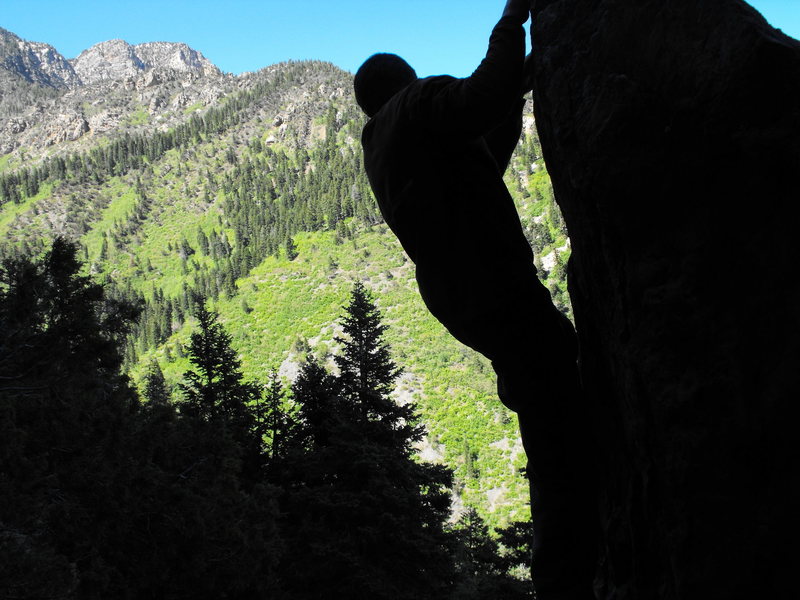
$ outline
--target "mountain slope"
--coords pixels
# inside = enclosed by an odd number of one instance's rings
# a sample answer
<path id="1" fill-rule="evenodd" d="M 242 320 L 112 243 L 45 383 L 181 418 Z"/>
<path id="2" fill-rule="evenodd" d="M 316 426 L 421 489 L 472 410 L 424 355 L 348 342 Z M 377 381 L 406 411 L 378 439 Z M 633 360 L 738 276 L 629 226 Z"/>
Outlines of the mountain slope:
<path id="1" fill-rule="evenodd" d="M 71 88 L 81 84 L 80 78 L 70 63 L 51 46 L 43 43 L 25 41 L 9 31 L 0 27 L 0 72 L 5 71 L 5 76 L 16 76 L 31 84 L 36 84 L 57 89 Z"/>
<path id="2" fill-rule="evenodd" d="M 182 43 L 153 42 L 132 46 L 121 40 L 103 42 L 84 51 L 76 58 L 69 61 L 47 45 L 22 40 L 10 32 L 0 29 L 0 155 L 7 155 L 6 164 L 27 164 L 31 160 L 88 148 L 101 141 L 97 139 L 120 132 L 164 130 L 183 122 L 195 111 L 209 106 L 241 86 L 247 87 L 247 77 L 236 78 L 224 75 L 200 53 Z"/>
<path id="3" fill-rule="evenodd" d="M 363 118 L 351 98 L 351 75 L 325 62 L 292 62 L 233 78 L 211 70 L 148 69 L 121 79 L 102 79 L 44 100 L 39 112 L 25 109 L 8 117 L 28 123 L 24 132 L 6 135 L 15 147 L 0 160 L 0 252 L 40 251 L 55 234 L 79 241 L 90 270 L 122 295 L 143 297 L 147 307 L 127 350 L 127 362 L 136 379 L 151 357 L 158 359 L 170 383 L 176 383 L 187 365 L 182 352 L 192 325 L 188 315 L 193 292 L 213 298 L 251 377 L 263 379 L 272 366 L 289 378 L 308 350 L 325 359 L 335 343 L 336 322 L 353 281 L 362 280 L 373 290 L 391 328 L 388 334 L 398 362 L 405 370 L 397 398 L 418 401 L 430 435 L 419 451 L 424 458 L 444 460 L 458 471 L 459 502 L 477 506 L 493 525 L 525 517 L 526 483 L 517 471 L 525 464 L 513 416 L 496 400 L 492 370 L 485 359 L 454 341 L 423 307 L 416 289 L 412 265 L 380 218 L 362 169 L 359 139 Z M 555 300 L 567 310 L 563 266 L 569 246 L 538 148 L 538 142 L 529 107 L 525 133 L 506 178 Z M 146 65 L 148 56 L 174 57 L 179 46 L 126 46 L 113 42 L 124 57 L 136 56 Z M 89 127 L 73 138 L 47 135 L 64 114 L 74 114 Z"/>

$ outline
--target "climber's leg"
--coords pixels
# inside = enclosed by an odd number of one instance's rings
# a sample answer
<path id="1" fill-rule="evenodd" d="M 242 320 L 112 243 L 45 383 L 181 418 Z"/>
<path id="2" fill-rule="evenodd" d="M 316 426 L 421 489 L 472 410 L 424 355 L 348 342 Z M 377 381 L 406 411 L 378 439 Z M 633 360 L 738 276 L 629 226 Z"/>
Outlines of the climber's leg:
<path id="1" fill-rule="evenodd" d="M 598 526 L 593 438 L 590 431 L 589 412 L 581 394 L 573 344 L 567 335 L 561 347 L 548 348 L 547 358 L 539 356 L 533 368 L 530 363 L 522 364 L 516 358 L 508 361 L 495 360 L 493 364 L 498 374 L 498 389 L 501 400 L 518 413 L 521 436 L 528 458 L 528 471 L 531 487 L 531 506 L 534 534 L 532 576 L 539 600 L 588 600 L 593 598 L 593 583 L 596 565 Z M 569 333 L 574 334 L 569 324 Z"/>

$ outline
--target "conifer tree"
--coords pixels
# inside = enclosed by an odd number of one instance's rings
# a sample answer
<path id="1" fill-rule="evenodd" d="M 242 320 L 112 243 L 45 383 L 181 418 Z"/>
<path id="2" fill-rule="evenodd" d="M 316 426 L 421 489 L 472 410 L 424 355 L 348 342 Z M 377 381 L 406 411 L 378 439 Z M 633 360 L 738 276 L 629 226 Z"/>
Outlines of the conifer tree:
<path id="1" fill-rule="evenodd" d="M 189 358 L 194 368 L 185 372 L 179 388 L 184 396 L 184 401 L 180 407 L 181 413 L 188 417 L 214 423 L 225 430 L 241 448 L 244 477 L 254 483 L 260 478 L 259 474 L 263 464 L 262 441 L 258 433 L 252 407 L 260 398 L 260 388 L 256 383 L 245 381 L 241 368 L 241 362 L 231 344 L 231 337 L 218 321 L 218 313 L 208 309 L 204 298 L 195 299 L 196 306 L 194 315 L 198 321 L 198 330 L 191 335 L 188 351 Z"/>
<path id="2" fill-rule="evenodd" d="M 149 403 L 164 405 L 169 402 L 169 393 L 163 373 L 158 363 L 155 359 L 151 359 L 147 372 L 144 378 L 144 385 L 143 396 Z"/>
<path id="3" fill-rule="evenodd" d="M 297 248 L 292 238 L 288 237 L 285 244 L 286 255 L 288 260 L 292 261 L 297 258 L 298 254 Z"/>
<path id="4" fill-rule="evenodd" d="M 198 416 L 206 420 L 224 418 L 230 422 L 251 429 L 252 414 L 247 406 L 259 396 L 257 386 L 244 380 L 241 370 L 241 362 L 231 344 L 231 337 L 218 321 L 218 313 L 208 309 L 205 299 L 201 298 L 197 303 L 194 315 L 198 322 L 198 330 L 192 333 L 188 350 L 189 358 L 195 370 L 190 369 L 184 373 L 184 382 L 179 386 L 185 400 L 181 408 L 182 412 Z"/>
<path id="5" fill-rule="evenodd" d="M 298 415 L 300 422 L 298 427 L 296 447 L 303 452 L 315 452 L 330 444 L 333 433 L 339 422 L 344 416 L 344 407 L 339 395 L 340 383 L 336 377 L 330 374 L 309 354 L 292 386 L 292 393 L 298 405 Z"/>
<path id="6" fill-rule="evenodd" d="M 490 537 L 488 528 L 483 521 L 474 507 L 468 507 L 459 519 L 455 531 L 459 542 L 457 552 L 457 561 L 462 579 L 468 579 L 479 578 L 497 574 L 497 567 L 494 563 L 498 553 L 497 542 Z"/>
<path id="7" fill-rule="evenodd" d="M 502 571 L 509 574 L 516 570 L 529 571 L 532 553 L 533 535 L 533 523 L 529 521 L 515 521 L 503 528 L 494 530 L 498 535 L 498 541 L 504 551 L 500 553 L 498 563 Z"/>
<path id="8" fill-rule="evenodd" d="M 469 507 L 461 516 L 457 524 L 452 528 L 455 560 L 457 573 L 456 584 L 452 590 L 451 600 L 482 600 L 486 598 L 502 598 L 506 600 L 522 600 L 526 598 L 534 598 L 533 588 L 530 580 L 520 579 L 514 576 L 511 571 L 520 565 L 528 565 L 529 559 L 525 554 L 531 549 L 518 536 L 525 534 L 524 523 L 519 523 L 513 531 L 499 530 L 499 539 L 490 536 L 488 528 L 474 507 Z M 505 557 L 501 551 L 499 541 L 514 543 L 514 548 L 505 548 Z"/>
<path id="9" fill-rule="evenodd" d="M 387 327 L 381 323 L 381 316 L 371 296 L 362 283 L 357 281 L 352 290 L 350 300 L 345 309 L 346 313 L 341 322 L 344 336 L 335 339 L 343 345 L 342 353 L 334 359 L 340 370 L 342 382 L 352 401 L 362 409 L 365 417 L 376 420 L 388 420 L 387 424 L 395 427 L 408 411 L 398 411 L 398 406 L 389 396 L 395 382 L 401 371 L 391 359 L 388 346 L 382 338 Z"/>
<path id="10" fill-rule="evenodd" d="M 209 241 L 207 236 L 203 230 L 198 226 L 197 232 L 197 236 L 198 246 L 200 250 L 203 255 L 209 255 Z"/>
<path id="11" fill-rule="evenodd" d="M 103 261 L 107 260 L 108 256 L 108 239 L 104 236 L 101 243 L 101 247 L 99 257 L 99 261 Z"/>
<path id="12" fill-rule="evenodd" d="M 284 533 L 288 547 L 282 572 L 292 598 L 336 597 L 384 599 L 441 598 L 451 581 L 452 567 L 444 525 L 449 513 L 451 473 L 443 467 L 415 461 L 411 454 L 413 445 L 423 434 L 412 405 L 398 406 L 390 394 L 399 371 L 390 356 L 379 311 L 362 284 L 355 285 L 343 321 L 342 353 L 335 358 L 341 375 L 329 375 L 313 358 L 308 358 L 292 388 L 299 407 L 300 429 L 305 442 L 295 460 L 295 473 L 302 474 L 302 484 L 289 485 L 283 506 L 292 528 Z M 314 564 L 314 570 L 298 569 L 298 564 Z"/>
<path id="13" fill-rule="evenodd" d="M 0 525 L 0 593 L 21 597 L 68 597 L 85 591 L 82 581 L 109 577 L 108 561 L 86 561 L 79 557 L 102 555 L 113 538 L 107 519 L 97 518 L 96 507 L 102 506 L 107 514 L 115 514 L 118 504 L 113 492 L 95 483 L 124 480 L 130 471 L 119 472 L 118 456 L 125 451 L 125 422 L 136 414 L 136 399 L 126 377 L 121 374 L 121 343 L 138 311 L 132 304 L 107 298 L 102 287 L 81 274 L 75 246 L 58 237 L 45 257 L 34 261 L 27 256 L 5 261 L 0 266 Z"/>
<path id="14" fill-rule="evenodd" d="M 258 436 L 264 441 L 266 457 L 270 462 L 274 463 L 285 458 L 291 445 L 295 442 L 296 424 L 294 410 L 288 407 L 285 398 L 286 394 L 277 372 L 274 368 L 270 373 L 264 391 L 263 399 L 259 401 L 256 416 Z"/>

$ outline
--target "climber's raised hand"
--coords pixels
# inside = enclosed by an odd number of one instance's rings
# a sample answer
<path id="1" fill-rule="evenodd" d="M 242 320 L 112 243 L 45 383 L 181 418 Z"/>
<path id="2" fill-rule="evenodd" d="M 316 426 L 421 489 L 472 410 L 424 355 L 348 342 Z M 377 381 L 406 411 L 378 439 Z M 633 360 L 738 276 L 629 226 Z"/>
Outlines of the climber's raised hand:
<path id="1" fill-rule="evenodd" d="M 528 18 L 530 6 L 530 0 L 507 0 L 502 17 L 513 17 L 519 19 L 520 23 L 526 22 Z"/>

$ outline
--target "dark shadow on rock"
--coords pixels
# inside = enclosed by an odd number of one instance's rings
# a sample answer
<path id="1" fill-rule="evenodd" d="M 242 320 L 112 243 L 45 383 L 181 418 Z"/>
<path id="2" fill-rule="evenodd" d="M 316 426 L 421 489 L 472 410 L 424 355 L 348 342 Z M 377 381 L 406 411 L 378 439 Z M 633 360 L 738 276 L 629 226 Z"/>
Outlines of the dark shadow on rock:
<path id="1" fill-rule="evenodd" d="M 532 2 L 535 68 L 534 105 L 544 156 L 571 236 L 570 289 L 581 348 L 583 381 L 595 404 L 595 426 L 602 448 L 603 593 L 615 598 L 788 598 L 796 596 L 798 462 L 796 422 L 789 417 L 800 388 L 800 304 L 797 206 L 800 188 L 800 44 L 769 26 L 751 7 L 738 0 L 557 0 Z"/>

